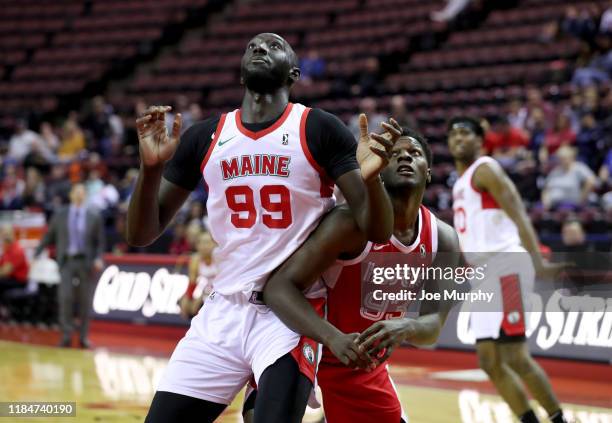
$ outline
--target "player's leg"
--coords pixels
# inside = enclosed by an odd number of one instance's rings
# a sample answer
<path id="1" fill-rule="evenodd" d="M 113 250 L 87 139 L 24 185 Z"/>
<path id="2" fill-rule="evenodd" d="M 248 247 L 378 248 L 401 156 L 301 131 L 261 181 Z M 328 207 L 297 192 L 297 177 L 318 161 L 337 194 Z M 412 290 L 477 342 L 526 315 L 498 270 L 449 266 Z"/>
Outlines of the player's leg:
<path id="1" fill-rule="evenodd" d="M 205 423 L 214 422 L 217 417 L 223 412 L 227 405 L 212 402 L 171 392 L 157 391 L 154 397 L 147 416 L 144 423 L 164 423 L 173 421 L 190 423 L 189 422 Z"/>
<path id="2" fill-rule="evenodd" d="M 536 400 L 542 405 L 552 419 L 553 423 L 560 423 L 564 422 L 560 404 L 553 390 L 547 375 L 537 362 L 532 357 L 525 341 L 519 341 L 515 342 L 504 342 L 499 345 L 500 352 L 504 362 L 520 377 Z"/>
<path id="3" fill-rule="evenodd" d="M 240 336 L 244 327 L 249 325 L 245 322 L 250 318 L 247 307 L 229 298 L 219 295 L 210 295 L 201 311 L 192 321 L 190 328 L 184 338 L 180 340 L 161 378 L 147 419 L 149 423 L 180 421 L 214 421 L 245 385 L 251 375 L 251 370 L 242 353 L 242 340 Z M 191 420 L 189 416 L 197 416 L 196 420 Z"/>
<path id="4" fill-rule="evenodd" d="M 340 365 L 321 365 L 318 374 L 318 379 L 322 392 L 326 423 L 358 422 L 393 423 L 401 422 L 403 415 L 400 401 L 386 366 L 382 366 L 369 373 L 361 370 L 356 370 Z"/>
<path id="5" fill-rule="evenodd" d="M 254 423 L 301 423 L 313 385 L 310 379 L 300 371 L 298 364 L 290 352 L 266 368 L 259 379 L 254 412 Z"/>
<path id="6" fill-rule="evenodd" d="M 509 366 L 504 363 L 500 354 L 497 341 L 489 339 L 487 340 L 479 340 L 476 346 L 480 368 L 487 374 L 499 393 L 509 406 L 515 415 L 525 422 L 538 422 L 529 418 L 532 413 L 525 390 L 517 374 L 513 372 Z"/>
<path id="7" fill-rule="evenodd" d="M 257 390 L 248 385 L 245 393 L 245 397 L 242 410 L 243 422 L 246 423 L 254 423 L 254 411 L 257 394 Z"/>

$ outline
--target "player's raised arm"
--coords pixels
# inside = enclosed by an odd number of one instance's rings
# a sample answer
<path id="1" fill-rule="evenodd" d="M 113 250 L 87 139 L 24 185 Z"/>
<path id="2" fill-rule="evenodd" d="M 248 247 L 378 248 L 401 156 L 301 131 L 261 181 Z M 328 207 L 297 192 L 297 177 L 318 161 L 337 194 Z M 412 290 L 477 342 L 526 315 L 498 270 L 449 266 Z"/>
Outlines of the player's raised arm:
<path id="1" fill-rule="evenodd" d="M 360 117 L 360 137 L 357 148 L 357 158 L 360 168 L 359 172 L 353 171 L 341 176 L 336 182 L 346 199 L 359 226 L 369 239 L 375 242 L 386 242 L 391 235 L 393 227 L 393 209 L 389 198 L 379 177 L 379 173 L 388 164 L 390 151 L 401 135 L 401 127 L 392 119 L 388 122 L 382 123 L 382 127 L 385 132 L 381 135 L 368 132 L 367 117 L 363 113 Z"/>
<path id="2" fill-rule="evenodd" d="M 139 176 L 130 201 L 127 218 L 127 240 L 131 245 L 144 246 L 154 241 L 162 232 L 189 195 L 189 191 L 162 178 L 164 164 L 172 158 L 178 146 L 182 122 L 180 113 L 175 116 L 172 133 L 168 134 L 165 124 L 165 115 L 171 108 L 167 106 L 155 106 L 149 108 L 143 117 L 136 119 L 141 163 Z"/>
<path id="3" fill-rule="evenodd" d="M 342 363 L 367 367 L 368 363 L 366 358 L 360 356 L 354 341 L 358 334 L 346 335 L 318 315 L 302 293 L 314 284 L 321 274 L 332 265 L 341 254 L 353 251 L 352 255 L 358 254 L 367 241 L 357 226 L 349 210 L 345 208 L 336 208 L 326 216 L 304 244 L 286 261 L 278 268 L 268 281 L 264 290 L 264 301 L 287 326 L 297 332 L 327 346 Z"/>
<path id="4" fill-rule="evenodd" d="M 567 264 L 556 263 L 554 264 L 549 262 L 542 257 L 537 236 L 528 216 L 524 205 L 518 192 L 514 184 L 506 174 L 497 162 L 488 162 L 479 165 L 474 172 L 472 180 L 475 187 L 482 190 L 489 192 L 496 202 L 516 225 L 519 232 L 519 236 L 524 248 L 531 254 L 535 269 L 538 274 L 551 276 L 560 271 Z"/>
<path id="5" fill-rule="evenodd" d="M 436 342 L 450 310 L 453 305 L 447 301 L 441 300 L 437 301 L 422 301 L 418 318 L 409 318 L 382 320 L 373 324 L 359 336 L 358 341 L 361 350 L 366 352 L 373 357 L 377 357 L 384 351 L 383 355 L 377 359 L 378 364 L 384 362 L 391 354 L 395 348 L 405 342 L 414 345 L 430 345 Z M 459 240 L 454 229 L 442 221 L 438 221 L 438 237 L 439 241 L 438 252 L 443 254 L 438 254 L 433 266 L 445 268 L 449 267 L 454 268 L 459 264 L 460 252 Z M 453 281 L 443 280 L 427 281 L 427 291 L 432 292 L 441 292 L 447 289 L 452 289 Z"/>

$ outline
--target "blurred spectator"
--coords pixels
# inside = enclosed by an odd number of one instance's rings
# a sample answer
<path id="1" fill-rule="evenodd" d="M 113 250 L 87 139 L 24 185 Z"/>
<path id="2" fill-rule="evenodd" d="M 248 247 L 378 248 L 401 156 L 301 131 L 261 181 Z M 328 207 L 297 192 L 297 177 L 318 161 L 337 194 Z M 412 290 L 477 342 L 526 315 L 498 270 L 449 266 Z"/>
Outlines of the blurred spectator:
<path id="1" fill-rule="evenodd" d="M 116 188 L 112 184 L 108 184 L 101 178 L 98 169 L 94 169 L 90 171 L 89 176 L 86 182 L 87 194 L 87 205 L 91 208 L 103 213 L 108 210 L 114 208 L 117 204 L 119 200 L 119 194 Z"/>
<path id="2" fill-rule="evenodd" d="M 182 223 L 175 223 L 173 230 L 173 239 L 170 245 L 169 249 L 169 253 L 175 255 L 183 255 L 189 253 L 191 250 L 189 242 L 187 241 L 186 232 L 186 225 Z"/>
<path id="3" fill-rule="evenodd" d="M 40 209 L 43 207 L 45 200 L 45 191 L 46 189 L 44 181 L 39 171 L 33 167 L 26 168 L 26 174 L 23 198 L 23 205 L 26 207 L 35 207 Z"/>
<path id="4" fill-rule="evenodd" d="M 580 9 L 580 11 L 574 6 L 570 6 L 566 8 L 565 15 L 562 22 L 562 28 L 564 32 L 584 41 L 588 43 L 592 43 L 597 32 L 597 25 L 594 17 L 589 9 L 585 8 Z"/>
<path id="5" fill-rule="evenodd" d="M 123 213 L 119 213 L 115 216 L 114 225 L 107 230 L 106 235 L 106 251 L 115 254 L 120 255 L 125 254 L 131 251 L 131 247 L 127 243 L 125 239 L 126 222 L 126 218 Z"/>
<path id="6" fill-rule="evenodd" d="M 359 113 L 365 113 L 368 120 L 368 128 L 370 132 L 382 133 L 381 123 L 385 121 L 385 116 L 381 114 L 377 111 L 377 103 L 375 99 L 370 97 L 366 97 L 360 101 L 359 106 L 360 110 L 358 114 L 352 117 L 349 123 L 349 128 L 357 140 L 360 136 L 359 117 Z"/>
<path id="7" fill-rule="evenodd" d="M 601 166 L 598 173 L 599 177 L 603 184 L 612 187 L 612 149 L 608 149 L 608 150 L 604 158 L 603 164 Z"/>
<path id="8" fill-rule="evenodd" d="M 63 159 L 71 159 L 77 155 L 80 152 L 86 148 L 85 137 L 83 132 L 74 117 L 70 117 L 65 122 L 62 131 L 62 136 L 61 143 L 58 150 L 58 156 Z"/>
<path id="9" fill-rule="evenodd" d="M 190 105 L 188 97 L 184 95 L 177 95 L 174 101 L 174 104 L 170 113 L 165 113 L 165 123 L 167 128 L 169 132 L 171 132 L 174 120 L 175 114 L 180 112 L 182 119 L 182 128 L 181 128 L 183 132 L 188 128 L 193 125 L 194 121 L 189 108 Z"/>
<path id="10" fill-rule="evenodd" d="M 26 287 L 29 269 L 29 265 L 24 251 L 19 242 L 15 238 L 13 227 L 7 224 L 0 226 L 0 240 L 2 243 L 2 253 L 0 257 L 0 299 L 7 291 L 12 289 Z"/>
<path id="11" fill-rule="evenodd" d="M 192 201 L 189 206 L 189 210 L 187 218 L 187 225 L 197 224 L 204 230 L 204 219 L 205 213 L 204 209 L 203 204 L 198 201 Z"/>
<path id="12" fill-rule="evenodd" d="M 602 127 L 597 122 L 592 114 L 588 113 L 582 117 L 580 129 L 576 137 L 576 146 L 578 150 L 578 160 L 588 165 L 592 170 L 596 170 L 602 161 L 603 157 L 602 156 L 605 145 L 605 135 Z"/>
<path id="13" fill-rule="evenodd" d="M 556 120 L 554 127 L 548 131 L 545 137 L 544 145 L 540 150 L 540 159 L 543 163 L 547 162 L 549 157 L 554 154 L 561 146 L 574 144 L 576 139 L 576 134 L 572 129 L 569 117 L 563 113 L 559 113 Z"/>
<path id="14" fill-rule="evenodd" d="M 520 129 L 510 126 L 506 117 L 501 117 L 495 122 L 491 130 L 486 133 L 483 147 L 487 153 L 495 158 L 505 167 L 512 167 L 523 157 L 525 157 L 526 149 L 529 144 L 529 140 L 526 134 Z"/>
<path id="15" fill-rule="evenodd" d="M 40 127 L 40 134 L 42 138 L 47 149 L 54 152 L 59 148 L 59 139 L 52 125 L 48 122 L 43 122 Z"/>
<path id="16" fill-rule="evenodd" d="M 23 119 L 17 119 L 15 128 L 15 132 L 11 138 L 10 137 L 9 146 L 8 157 L 20 163 L 32 152 L 35 147 L 42 148 L 43 144 L 43 141 L 39 134 L 29 129 L 28 130 L 27 122 Z"/>
<path id="17" fill-rule="evenodd" d="M 105 157 L 110 156 L 114 148 L 113 144 L 121 141 L 123 136 L 123 125 L 120 118 L 113 112 L 112 106 L 106 103 L 105 98 L 101 96 L 97 96 L 92 99 L 91 107 L 91 111 L 84 120 L 83 125 L 92 135 L 92 144 L 91 149 L 101 154 Z"/>
<path id="18" fill-rule="evenodd" d="M 533 127 L 532 117 L 531 115 L 534 109 L 539 108 L 544 114 L 547 127 L 552 124 L 555 115 L 554 112 L 554 107 L 548 102 L 543 99 L 542 94 L 539 88 L 534 86 L 526 87 L 526 104 L 522 107 L 523 113 L 525 113 L 527 117 L 525 123 L 524 130 L 531 131 Z"/>
<path id="19" fill-rule="evenodd" d="M 365 66 L 359 77 L 358 83 L 351 87 L 351 93 L 362 97 L 369 96 L 375 96 L 379 94 L 379 84 L 381 80 L 379 72 L 380 68 L 378 59 L 375 57 L 368 57 L 365 62 Z"/>
<path id="20" fill-rule="evenodd" d="M 452 20 L 456 18 L 469 4 L 472 0 L 448 0 L 443 10 L 432 12 L 430 17 L 433 21 L 440 22 L 447 22 Z"/>
<path id="21" fill-rule="evenodd" d="M 70 181 L 67 177 L 66 166 L 62 164 L 55 164 L 52 168 L 50 177 L 47 183 L 46 192 L 46 208 L 48 212 L 59 207 L 68 200 L 68 196 L 71 186 Z"/>
<path id="22" fill-rule="evenodd" d="M 588 242 L 582 225 L 580 221 L 576 219 L 568 219 L 563 223 L 561 231 L 562 243 L 561 248 L 563 252 L 579 253 L 593 251 L 593 246 Z M 572 256 L 566 258 L 568 261 L 572 260 Z M 574 261 L 577 257 L 573 257 Z"/>
<path id="23" fill-rule="evenodd" d="M 525 130 L 525 126 L 527 118 L 527 109 L 523 108 L 520 99 L 515 98 L 510 101 L 507 106 L 507 119 L 509 123 L 512 128 L 516 128 L 521 130 Z"/>
<path id="24" fill-rule="evenodd" d="M 582 163 L 575 160 L 576 154 L 574 149 L 567 146 L 563 146 L 557 150 L 558 165 L 554 167 L 546 178 L 544 189 L 542 193 L 542 202 L 545 209 L 564 207 L 576 208 L 586 204 L 590 193 L 593 191 L 596 185 L 596 177 L 589 167 Z"/>
<path id="25" fill-rule="evenodd" d="M 390 105 L 390 116 L 396 120 L 400 126 L 410 128 L 414 130 L 418 130 L 418 126 L 416 120 L 406 109 L 404 97 L 400 95 L 396 95 L 391 98 Z"/>
<path id="26" fill-rule="evenodd" d="M 191 252 L 195 251 L 198 237 L 203 230 L 201 225 L 196 222 L 192 222 L 186 226 L 186 230 L 185 233 L 187 242 L 189 247 L 189 251 Z"/>
<path id="27" fill-rule="evenodd" d="M 301 58 L 300 62 L 301 78 L 302 80 L 307 81 L 312 79 L 315 80 L 323 76 L 325 72 L 325 60 L 321 57 L 316 49 L 310 49 L 305 57 Z"/>
<path id="28" fill-rule="evenodd" d="M 571 127 L 573 131 L 577 133 L 580 128 L 580 123 L 583 112 L 583 105 L 584 103 L 583 98 L 582 91 L 578 89 L 574 89 L 572 92 L 569 103 L 563 109 L 562 113 L 566 114 L 569 118 L 571 123 Z"/>
<path id="29" fill-rule="evenodd" d="M 603 84 L 610 81 L 610 73 L 612 73 L 612 56 L 611 52 L 602 55 L 598 53 L 593 55 L 583 66 L 579 66 L 575 71 L 571 81 L 574 86 L 588 86 L 596 84 Z"/>
<path id="30" fill-rule="evenodd" d="M 599 29 L 600 34 L 611 36 L 612 34 L 612 2 L 610 2 L 607 8 L 603 13 L 601 17 Z"/>
<path id="31" fill-rule="evenodd" d="M 556 40 L 559 34 L 559 24 L 556 20 L 545 23 L 543 26 L 542 30 L 538 38 L 538 41 L 548 44 Z"/>
<path id="32" fill-rule="evenodd" d="M 531 130 L 530 135 L 529 148 L 532 153 L 534 157 L 538 157 L 538 153 L 540 149 L 544 144 L 547 131 L 546 120 L 543 111 L 539 108 L 534 108 L 531 113 Z"/>
<path id="33" fill-rule="evenodd" d="M 25 183 L 18 175 L 16 166 L 12 164 L 5 164 L 4 169 L 4 176 L 0 184 L 0 209 L 9 210 L 20 210 L 23 206 L 23 193 L 25 189 Z"/>

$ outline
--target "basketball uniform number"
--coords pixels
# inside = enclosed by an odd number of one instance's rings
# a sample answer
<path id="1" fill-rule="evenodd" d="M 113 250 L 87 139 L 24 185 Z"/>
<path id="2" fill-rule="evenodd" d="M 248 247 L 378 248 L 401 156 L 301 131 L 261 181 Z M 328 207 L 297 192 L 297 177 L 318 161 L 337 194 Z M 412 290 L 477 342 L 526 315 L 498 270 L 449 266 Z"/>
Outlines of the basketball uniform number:
<path id="1" fill-rule="evenodd" d="M 290 192 L 287 187 L 280 185 L 267 185 L 262 187 L 259 193 L 262 207 L 265 210 L 271 213 L 262 213 L 262 220 L 263 224 L 272 229 L 283 229 L 288 227 L 292 222 L 292 215 L 290 201 Z M 248 186 L 233 186 L 226 189 L 226 198 L 228 206 L 234 213 L 232 213 L 230 219 L 233 225 L 238 228 L 250 228 L 256 223 L 257 212 L 255 207 L 253 190 Z"/>

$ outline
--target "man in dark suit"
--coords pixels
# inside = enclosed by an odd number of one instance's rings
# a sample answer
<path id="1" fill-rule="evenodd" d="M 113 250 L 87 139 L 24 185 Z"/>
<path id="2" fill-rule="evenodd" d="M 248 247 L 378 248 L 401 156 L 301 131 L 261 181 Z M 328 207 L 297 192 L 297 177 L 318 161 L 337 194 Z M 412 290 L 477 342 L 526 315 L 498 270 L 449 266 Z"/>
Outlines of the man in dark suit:
<path id="1" fill-rule="evenodd" d="M 77 183 L 72 186 L 70 193 L 70 205 L 56 212 L 51 221 L 47 232 L 35 252 L 35 256 L 39 255 L 43 249 L 50 245 L 56 245 L 56 259 L 60 268 L 61 280 L 58 291 L 59 315 L 60 327 L 63 335 L 59 346 L 67 347 L 71 345 L 71 337 L 73 329 L 73 281 L 76 277 L 79 281 L 78 299 L 80 323 L 80 346 L 88 349 L 90 345 L 88 338 L 89 314 L 91 308 L 92 294 L 94 285 L 91 280 L 93 270 L 100 271 L 103 265 L 102 256 L 104 249 L 104 233 L 102 219 L 98 213 L 85 207 L 85 188 L 83 184 Z"/>

